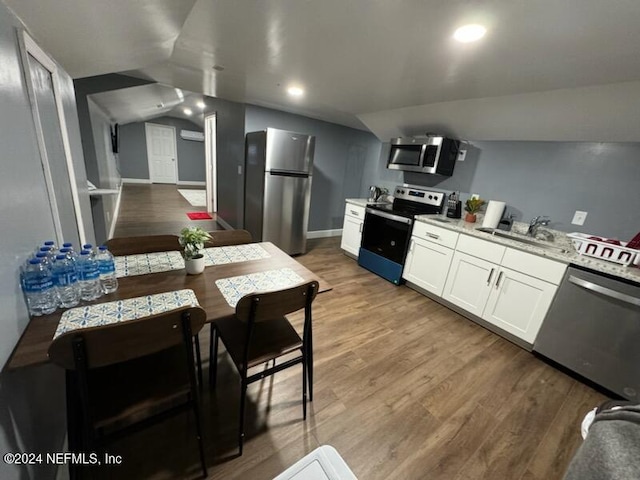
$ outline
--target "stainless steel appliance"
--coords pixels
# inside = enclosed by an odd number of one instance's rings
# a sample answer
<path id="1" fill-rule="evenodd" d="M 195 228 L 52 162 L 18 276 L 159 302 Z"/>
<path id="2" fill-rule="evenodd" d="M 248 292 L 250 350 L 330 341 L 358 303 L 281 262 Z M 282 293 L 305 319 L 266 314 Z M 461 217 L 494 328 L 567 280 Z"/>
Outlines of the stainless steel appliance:
<path id="1" fill-rule="evenodd" d="M 398 186 L 393 193 L 394 199 L 392 204 L 376 205 L 367 205 L 363 227 L 362 240 L 357 263 L 362 266 L 397 285 L 401 284 L 403 266 L 407 252 L 415 215 L 424 214 L 438 214 L 442 212 L 445 194 L 440 192 L 433 192 L 414 187 Z"/>
<path id="2" fill-rule="evenodd" d="M 640 349 L 637 344 L 640 337 L 640 284 L 630 282 L 570 265 L 534 343 L 535 351 L 615 393 L 630 400 L 640 400 Z"/>
<path id="3" fill-rule="evenodd" d="M 452 176 L 459 149 L 460 141 L 434 135 L 428 135 L 419 137 L 401 137 L 391 139 L 389 158 L 386 168 L 390 169 Z"/>
<path id="4" fill-rule="evenodd" d="M 270 241 L 289 254 L 298 254 L 305 253 L 311 191 L 315 137 L 308 135 L 269 128 L 263 131 L 253 132 L 246 134 L 245 157 L 245 207 L 244 211 L 245 227 L 251 234 L 255 241 Z"/>

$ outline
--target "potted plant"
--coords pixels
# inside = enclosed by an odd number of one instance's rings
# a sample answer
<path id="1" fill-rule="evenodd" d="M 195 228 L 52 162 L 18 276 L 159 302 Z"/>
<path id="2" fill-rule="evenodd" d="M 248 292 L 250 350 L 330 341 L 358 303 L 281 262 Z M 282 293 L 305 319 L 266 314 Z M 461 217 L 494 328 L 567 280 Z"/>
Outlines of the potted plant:
<path id="1" fill-rule="evenodd" d="M 465 203 L 465 210 L 467 213 L 465 217 L 465 221 L 471 223 L 476 223 L 476 215 L 484 205 L 486 202 L 478 197 L 468 199 Z"/>
<path id="2" fill-rule="evenodd" d="M 185 261 L 185 266 L 187 274 L 194 275 L 202 273 L 205 267 L 204 255 L 200 252 L 204 247 L 204 243 L 211 238 L 210 234 L 199 227 L 184 227 L 180 233 L 179 242 L 182 247 L 182 254 Z"/>

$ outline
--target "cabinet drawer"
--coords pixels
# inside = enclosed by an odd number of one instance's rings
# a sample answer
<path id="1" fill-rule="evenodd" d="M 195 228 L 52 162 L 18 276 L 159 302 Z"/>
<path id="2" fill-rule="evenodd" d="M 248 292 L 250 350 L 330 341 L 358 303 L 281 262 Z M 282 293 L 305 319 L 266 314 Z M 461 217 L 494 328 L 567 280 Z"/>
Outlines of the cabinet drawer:
<path id="1" fill-rule="evenodd" d="M 348 216 L 364 220 L 365 214 L 365 208 L 348 203 L 346 203 L 345 212 L 345 216 Z"/>
<path id="2" fill-rule="evenodd" d="M 461 234 L 457 243 L 456 250 L 488 261 L 493 263 L 500 264 L 506 249 L 504 246 L 491 242 L 466 235 Z"/>
<path id="3" fill-rule="evenodd" d="M 501 264 L 508 268 L 546 281 L 558 285 L 561 281 L 567 267 L 566 264 L 552 260 L 511 248 L 507 248 Z"/>
<path id="4" fill-rule="evenodd" d="M 413 228 L 412 234 L 417 237 L 449 248 L 454 249 L 458 240 L 459 234 L 456 232 L 426 223 L 420 222 L 415 222 Z"/>

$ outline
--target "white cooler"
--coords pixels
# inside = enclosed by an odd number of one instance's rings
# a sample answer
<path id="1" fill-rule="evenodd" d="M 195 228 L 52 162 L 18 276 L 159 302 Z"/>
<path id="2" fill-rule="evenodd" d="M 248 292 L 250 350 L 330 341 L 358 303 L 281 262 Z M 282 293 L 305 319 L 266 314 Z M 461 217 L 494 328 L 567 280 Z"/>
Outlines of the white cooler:
<path id="1" fill-rule="evenodd" d="M 308 454 L 275 478 L 273 480 L 357 480 L 356 477 L 336 450 L 331 446 L 325 445 L 316 449 Z"/>

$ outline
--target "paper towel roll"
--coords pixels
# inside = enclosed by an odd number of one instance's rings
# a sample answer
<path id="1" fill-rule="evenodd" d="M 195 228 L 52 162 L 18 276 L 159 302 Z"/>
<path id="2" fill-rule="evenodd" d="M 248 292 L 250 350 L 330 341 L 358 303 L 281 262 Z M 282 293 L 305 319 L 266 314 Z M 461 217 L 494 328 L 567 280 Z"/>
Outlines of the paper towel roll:
<path id="1" fill-rule="evenodd" d="M 489 228 L 497 228 L 498 225 L 503 215 L 506 203 L 501 201 L 495 201 L 491 200 L 488 204 L 482 225 L 482 227 Z"/>

